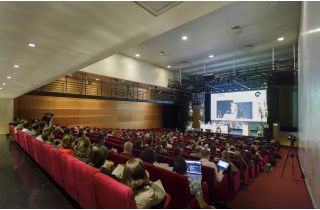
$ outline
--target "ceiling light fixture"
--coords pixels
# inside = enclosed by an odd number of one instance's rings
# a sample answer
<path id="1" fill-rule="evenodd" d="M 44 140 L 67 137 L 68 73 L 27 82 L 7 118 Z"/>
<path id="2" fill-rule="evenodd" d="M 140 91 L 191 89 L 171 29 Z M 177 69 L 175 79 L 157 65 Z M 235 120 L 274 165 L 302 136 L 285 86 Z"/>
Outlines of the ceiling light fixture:
<path id="1" fill-rule="evenodd" d="M 3 86 L 7 85 L 5 84 L 7 83 L 2 83 Z"/>
<path id="2" fill-rule="evenodd" d="M 99 81 L 99 78 L 94 79 L 97 81 Z"/>
<path id="3" fill-rule="evenodd" d="M 33 48 L 36 47 L 35 43 L 28 43 L 28 46 Z"/>
<path id="4" fill-rule="evenodd" d="M 136 57 L 140 57 L 140 54 L 135 54 Z"/>
<path id="5" fill-rule="evenodd" d="M 182 36 L 181 39 L 185 41 L 186 40 L 189 38 L 186 36 Z"/>
<path id="6" fill-rule="evenodd" d="M 277 40 L 280 42 L 284 40 L 284 37 L 279 37 Z"/>
<path id="7" fill-rule="evenodd" d="M 210 58 L 213 58 L 215 56 L 211 54 L 212 55 L 207 56 Z"/>
<path id="8" fill-rule="evenodd" d="M 169 66 L 168 64 L 167 68 L 171 68 L 170 64 Z"/>
<path id="9" fill-rule="evenodd" d="M 0 91 L 1 90 L 4 88 L 0 87 Z"/>
<path id="10" fill-rule="evenodd" d="M 12 67 L 17 68 L 21 67 L 20 66 L 16 64 Z"/>
<path id="11" fill-rule="evenodd" d="M 11 79 L 11 76 L 7 76 L 7 79 Z"/>

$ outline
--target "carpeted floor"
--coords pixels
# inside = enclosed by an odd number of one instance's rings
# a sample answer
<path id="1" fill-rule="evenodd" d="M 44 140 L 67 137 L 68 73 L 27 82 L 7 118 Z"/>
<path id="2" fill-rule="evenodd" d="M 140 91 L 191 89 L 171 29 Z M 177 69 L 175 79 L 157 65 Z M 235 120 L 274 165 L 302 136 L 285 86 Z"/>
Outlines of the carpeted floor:
<path id="1" fill-rule="evenodd" d="M 306 186 L 304 182 L 300 177 L 300 170 L 297 161 L 295 159 L 295 163 L 294 178 L 292 175 L 292 161 L 290 157 L 288 159 L 282 180 L 281 175 L 282 171 L 288 151 L 286 148 L 282 148 L 281 151 L 282 160 L 278 161 L 277 165 L 271 173 L 260 173 L 258 177 L 254 179 L 254 182 L 238 193 L 235 198 L 227 203 L 230 208 L 265 208 L 270 209 L 277 208 L 281 209 L 285 208 L 294 209 L 301 208 L 305 209 L 309 208 L 313 208 L 313 206 L 307 190 Z"/>

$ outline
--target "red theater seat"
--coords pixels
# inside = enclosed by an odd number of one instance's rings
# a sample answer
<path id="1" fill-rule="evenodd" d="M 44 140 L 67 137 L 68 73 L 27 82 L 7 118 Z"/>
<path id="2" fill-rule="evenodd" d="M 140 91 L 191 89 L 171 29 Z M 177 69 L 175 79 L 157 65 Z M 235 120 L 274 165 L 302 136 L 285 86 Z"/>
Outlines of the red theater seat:
<path id="1" fill-rule="evenodd" d="M 131 188 L 128 187 L 108 176 L 104 174 L 100 173 L 95 173 L 94 176 L 94 186 L 95 192 L 97 196 L 97 208 L 107 209 L 114 208 L 119 208 L 126 209 L 131 208 L 136 208 L 136 204 L 134 200 L 134 196 Z"/>
<path id="2" fill-rule="evenodd" d="M 94 174 L 98 173 L 100 171 L 99 170 L 81 161 L 75 161 L 74 166 L 75 179 L 78 193 L 78 202 L 82 208 L 88 208 L 92 209 L 93 208 L 97 208 L 97 200 L 95 191 L 94 186 Z"/>
<path id="3" fill-rule="evenodd" d="M 78 193 L 75 178 L 76 175 L 74 170 L 74 166 L 75 162 L 80 161 L 75 158 L 69 155 L 61 154 L 61 165 L 63 178 L 64 188 L 69 195 L 75 200 L 77 201 L 78 199 Z"/>
<path id="4" fill-rule="evenodd" d="M 53 160 L 53 167 L 52 165 L 53 171 L 53 177 L 56 182 L 62 187 L 64 186 L 63 177 L 62 165 L 61 161 L 62 155 L 60 151 L 56 149 L 54 149 L 52 150 Z"/>

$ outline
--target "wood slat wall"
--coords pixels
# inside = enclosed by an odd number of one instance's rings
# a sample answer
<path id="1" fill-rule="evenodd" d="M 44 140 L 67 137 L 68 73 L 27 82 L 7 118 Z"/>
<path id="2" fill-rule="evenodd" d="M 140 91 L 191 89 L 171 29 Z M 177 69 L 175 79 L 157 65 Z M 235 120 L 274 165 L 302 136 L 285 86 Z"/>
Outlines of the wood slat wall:
<path id="1" fill-rule="evenodd" d="M 142 128 L 157 128 L 162 127 L 162 108 L 161 104 L 140 102 L 114 101 L 106 100 L 75 98 L 43 96 L 22 95 L 15 100 L 15 116 L 21 118 L 31 119 L 35 117 L 40 118 L 42 117 L 43 113 L 50 112 L 54 113 L 54 123 L 61 125 L 72 125 L 70 126 L 78 125 L 96 127 L 125 128 L 131 128 L 135 129 Z"/>

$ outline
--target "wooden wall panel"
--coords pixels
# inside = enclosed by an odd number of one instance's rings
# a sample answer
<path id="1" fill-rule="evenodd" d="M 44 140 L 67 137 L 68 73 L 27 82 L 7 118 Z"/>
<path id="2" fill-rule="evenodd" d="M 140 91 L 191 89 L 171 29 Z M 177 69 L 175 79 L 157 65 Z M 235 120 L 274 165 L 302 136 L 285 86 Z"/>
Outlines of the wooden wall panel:
<path id="1" fill-rule="evenodd" d="M 35 117 L 40 118 L 42 117 L 43 113 L 50 112 L 54 113 L 54 123 L 61 125 L 77 125 L 97 127 L 128 128 L 157 128 L 162 127 L 162 104 L 139 102 L 115 101 L 107 100 L 87 99 L 46 96 L 42 96 L 22 95 L 15 101 L 17 107 L 16 114 L 21 118 L 31 119 Z"/>

